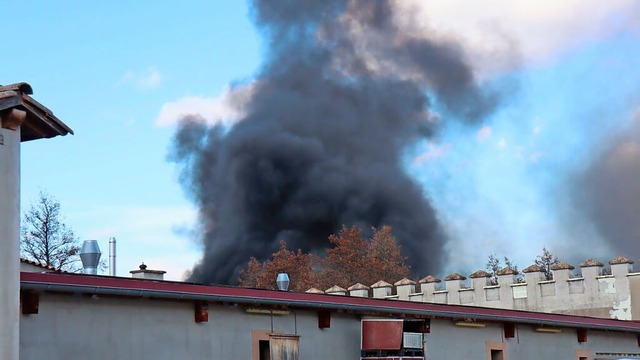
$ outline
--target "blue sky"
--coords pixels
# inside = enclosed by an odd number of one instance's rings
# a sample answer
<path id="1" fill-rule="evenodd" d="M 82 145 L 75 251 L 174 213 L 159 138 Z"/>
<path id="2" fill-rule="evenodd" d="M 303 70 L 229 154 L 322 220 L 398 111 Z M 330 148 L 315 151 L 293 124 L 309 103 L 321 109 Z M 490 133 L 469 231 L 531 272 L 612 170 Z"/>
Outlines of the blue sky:
<path id="1" fill-rule="evenodd" d="M 196 212 L 179 185 L 177 167 L 166 159 L 178 115 L 197 112 L 213 122 L 223 119 L 231 124 L 236 110 L 230 104 L 233 84 L 250 84 L 263 59 L 263 40 L 250 19 L 248 4 L 242 1 L 195 1 L 180 5 L 143 1 L 119 6 L 111 2 L 47 1 L 11 2 L 2 5 L 7 14 L 24 14 L 4 18 L 4 48 L 10 52 L 1 59 L 0 80 L 2 84 L 24 81 L 31 83 L 35 97 L 75 131 L 76 135 L 22 144 L 22 201 L 24 210 L 42 188 L 60 200 L 66 219 L 81 239 L 98 239 L 106 258 L 108 236 L 118 238 L 118 275 L 125 276 L 141 262 L 168 271 L 167 278 L 179 280 L 199 257 L 199 248 L 192 231 L 197 227 Z M 449 126 L 435 139 L 407 148 L 407 170 L 425 187 L 425 195 L 431 198 L 450 237 L 450 270 L 473 270 L 482 267 L 488 253 L 509 255 L 525 268 L 544 244 L 567 257 L 579 242 L 605 257 L 614 253 L 586 220 L 570 225 L 571 202 L 566 199 L 567 178 L 585 168 L 609 137 L 632 127 L 640 101 L 640 22 L 638 5 L 631 1 L 567 1 L 560 4 L 541 4 L 535 1 L 512 2 L 489 1 L 472 9 L 463 1 L 437 2 L 414 2 L 419 8 L 418 18 L 439 34 L 458 38 L 468 51 L 481 78 L 491 82 L 505 77 L 514 81 L 514 88 L 504 105 L 477 127 Z"/>
<path id="2" fill-rule="evenodd" d="M 79 1 L 49 2 L 39 1 L 30 3 L 10 2 L 3 4 L 6 12 L 25 16 L 12 16 L 7 25 L 13 36 L 8 36 L 6 46 L 17 51 L 2 60 L 0 78 L 3 84 L 27 80 L 34 89 L 34 97 L 49 108 L 75 131 L 74 136 L 24 144 L 22 148 L 22 188 L 23 210 L 36 197 L 39 188 L 45 189 L 60 201 L 67 221 L 81 239 L 97 239 L 106 254 L 108 236 L 116 236 L 119 241 L 119 275 L 125 275 L 142 261 L 169 271 L 169 277 L 176 278 L 197 258 L 197 247 L 178 231 L 190 226 L 195 212 L 179 187 L 175 168 L 166 158 L 173 128 L 154 125 L 163 104 L 187 96 L 213 96 L 222 91 L 228 82 L 249 77 L 260 63 L 260 40 L 249 20 L 247 6 L 242 2 L 203 2 L 189 6 L 160 7 L 150 1 L 118 6 L 108 2 L 90 4 Z M 172 263 L 181 263 L 177 269 Z"/>

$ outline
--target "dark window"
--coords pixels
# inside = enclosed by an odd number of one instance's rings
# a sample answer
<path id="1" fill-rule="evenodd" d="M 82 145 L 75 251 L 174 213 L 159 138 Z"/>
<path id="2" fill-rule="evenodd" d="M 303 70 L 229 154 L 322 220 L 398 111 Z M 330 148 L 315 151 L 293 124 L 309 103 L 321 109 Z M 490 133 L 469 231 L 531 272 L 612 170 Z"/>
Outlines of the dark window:
<path id="1" fill-rule="evenodd" d="M 504 360 L 503 356 L 503 352 L 502 350 L 498 350 L 492 349 L 491 352 L 491 360 Z"/>
<path id="2" fill-rule="evenodd" d="M 259 359 L 262 360 L 270 360 L 270 350 L 269 341 L 267 340 L 259 340 L 259 353 L 260 355 Z"/>
<path id="3" fill-rule="evenodd" d="M 403 332 L 426 333 L 430 332 L 430 319 L 416 319 L 414 320 L 404 320 L 403 325 Z"/>

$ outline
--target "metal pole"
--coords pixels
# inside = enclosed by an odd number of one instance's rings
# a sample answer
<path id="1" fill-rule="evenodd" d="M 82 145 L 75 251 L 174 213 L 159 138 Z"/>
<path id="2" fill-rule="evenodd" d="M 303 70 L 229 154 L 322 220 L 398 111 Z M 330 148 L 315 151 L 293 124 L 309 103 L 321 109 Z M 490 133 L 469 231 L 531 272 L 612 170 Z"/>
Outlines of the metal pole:
<path id="1" fill-rule="evenodd" d="M 112 276 L 116 276 L 116 241 L 115 237 L 111 237 L 109 241 L 109 275 Z"/>
<path id="2" fill-rule="evenodd" d="M 2 249 L 0 253 L 0 300 L 0 360 L 19 360 L 19 317 L 20 305 L 19 301 L 20 277 L 20 240 L 19 236 L 20 220 L 20 128 L 13 130 L 0 127 L 0 245 Z M 2 124 L 4 119 L 0 119 L 0 124 Z"/>

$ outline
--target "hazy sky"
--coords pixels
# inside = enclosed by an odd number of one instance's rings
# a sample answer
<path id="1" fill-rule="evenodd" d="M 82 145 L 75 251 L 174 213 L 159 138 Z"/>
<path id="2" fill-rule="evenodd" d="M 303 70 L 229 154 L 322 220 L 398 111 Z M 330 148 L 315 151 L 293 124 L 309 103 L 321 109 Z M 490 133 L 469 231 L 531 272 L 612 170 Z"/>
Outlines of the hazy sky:
<path id="1" fill-rule="evenodd" d="M 640 169 L 640 65 L 640 5 L 634 1 L 511 1 L 407 1 L 400 3 L 400 24 L 413 34 L 453 38 L 461 43 L 480 80 L 507 90 L 508 95 L 499 109 L 476 126 L 448 125 L 433 139 L 406 147 L 406 171 L 422 184 L 450 238 L 447 271 L 472 271 L 483 267 L 488 253 L 507 255 L 525 268 L 544 245 L 570 260 L 595 257 L 605 261 L 615 255 L 640 256 L 637 247 L 624 254 L 608 223 L 600 223 L 593 210 L 613 183 L 627 185 L 632 200 L 639 197 L 633 171 L 592 183 L 604 163 L 623 153 L 623 168 Z M 143 260 L 150 268 L 168 270 L 168 279 L 181 279 L 201 255 L 194 231 L 198 223 L 195 209 L 179 185 L 177 167 L 166 159 L 176 123 L 182 115 L 199 114 L 212 123 L 222 122 L 230 126 L 242 115 L 243 96 L 250 96 L 253 79 L 263 61 L 264 39 L 253 24 L 248 3 L 240 1 L 199 1 L 161 6 L 151 1 L 122 5 L 106 2 L 59 1 L 3 2 L 3 13 L 14 14 L 3 19 L 5 53 L 0 61 L 0 84 L 26 81 L 32 85 L 35 97 L 75 131 L 75 135 L 26 143 L 22 146 L 22 205 L 24 210 L 42 187 L 60 200 L 67 221 L 81 239 L 97 239 L 106 258 L 109 236 L 118 238 L 118 275 L 125 276 Z M 608 213 L 627 220 L 619 225 L 631 229 L 621 234 L 631 243 L 640 241 L 640 229 L 631 225 L 640 222 L 640 205 L 617 209 L 613 204 Z"/>

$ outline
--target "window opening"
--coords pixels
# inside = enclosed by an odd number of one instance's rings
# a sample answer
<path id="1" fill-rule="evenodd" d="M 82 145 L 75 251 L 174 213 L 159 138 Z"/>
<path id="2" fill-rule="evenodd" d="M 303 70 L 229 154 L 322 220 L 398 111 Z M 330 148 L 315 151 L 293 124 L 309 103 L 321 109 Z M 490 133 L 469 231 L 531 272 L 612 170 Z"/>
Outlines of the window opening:
<path id="1" fill-rule="evenodd" d="M 270 360 L 270 351 L 269 340 L 259 340 L 259 360 Z"/>
<path id="2" fill-rule="evenodd" d="M 504 360 L 503 354 L 503 350 L 499 350 L 493 349 L 491 351 L 491 360 Z"/>

